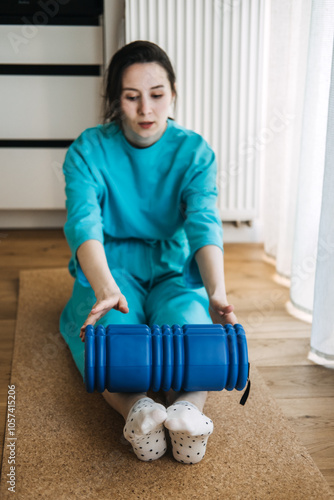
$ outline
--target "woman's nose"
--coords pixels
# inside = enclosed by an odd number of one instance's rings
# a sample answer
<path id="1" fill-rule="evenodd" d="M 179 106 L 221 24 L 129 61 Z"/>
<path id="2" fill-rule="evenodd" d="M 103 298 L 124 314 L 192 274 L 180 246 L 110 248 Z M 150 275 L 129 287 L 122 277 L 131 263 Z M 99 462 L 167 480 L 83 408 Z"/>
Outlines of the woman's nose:
<path id="1" fill-rule="evenodd" d="M 148 115 L 151 110 L 151 106 L 149 98 L 143 97 L 139 100 L 139 113 L 143 115 Z"/>

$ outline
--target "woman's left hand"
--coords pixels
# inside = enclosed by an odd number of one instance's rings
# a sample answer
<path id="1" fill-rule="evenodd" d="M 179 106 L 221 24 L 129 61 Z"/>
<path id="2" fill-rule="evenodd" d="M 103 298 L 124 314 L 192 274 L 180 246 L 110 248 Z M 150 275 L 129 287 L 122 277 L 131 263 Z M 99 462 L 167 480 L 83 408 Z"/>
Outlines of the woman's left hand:
<path id="1" fill-rule="evenodd" d="M 234 311 L 234 306 L 229 304 L 221 299 L 216 297 L 211 297 L 210 299 L 209 312 L 212 320 L 214 324 L 220 324 L 224 325 L 227 324 L 231 324 L 233 325 L 239 322 L 238 321 L 237 318 L 233 311 Z"/>

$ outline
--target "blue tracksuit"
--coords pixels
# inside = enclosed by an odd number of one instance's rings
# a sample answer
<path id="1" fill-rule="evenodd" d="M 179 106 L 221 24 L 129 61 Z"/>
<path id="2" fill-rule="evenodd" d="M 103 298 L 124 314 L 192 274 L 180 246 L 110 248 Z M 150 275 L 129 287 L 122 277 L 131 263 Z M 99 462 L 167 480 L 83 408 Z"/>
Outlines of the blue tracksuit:
<path id="1" fill-rule="evenodd" d="M 86 240 L 96 239 L 104 245 L 108 264 L 118 286 L 128 301 L 129 313 L 125 314 L 113 309 L 98 322 L 106 325 L 112 323 L 180 324 L 191 323 L 212 323 L 208 311 L 208 299 L 194 256 L 195 252 L 204 245 L 214 244 L 222 248 L 222 228 L 217 207 L 216 164 L 213 151 L 201 136 L 168 119 L 168 126 L 162 137 L 154 145 L 143 149 L 135 148 L 128 142 L 119 126 L 114 122 L 86 130 L 69 148 L 63 168 L 66 181 L 66 205 L 68 213 L 64 231 L 72 253 L 69 269 L 75 279 L 73 293 L 60 318 L 60 330 L 71 351 L 76 364 L 82 375 L 84 368 L 84 345 L 79 337 L 79 331 L 96 300 L 94 293 L 83 273 L 76 257 L 77 248 Z"/>

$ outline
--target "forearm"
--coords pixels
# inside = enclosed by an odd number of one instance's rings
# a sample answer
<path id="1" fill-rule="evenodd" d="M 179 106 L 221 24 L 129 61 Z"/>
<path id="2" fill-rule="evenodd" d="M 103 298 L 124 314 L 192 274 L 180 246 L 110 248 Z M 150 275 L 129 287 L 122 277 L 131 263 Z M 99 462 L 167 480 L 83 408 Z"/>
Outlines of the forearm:
<path id="1" fill-rule="evenodd" d="M 205 245 L 196 252 L 195 257 L 205 287 L 209 297 L 218 297 L 227 304 L 224 270 L 224 260 L 222 251 L 217 245 Z"/>
<path id="2" fill-rule="evenodd" d="M 103 245 L 97 240 L 88 240 L 81 244 L 77 251 L 77 257 L 81 267 L 86 277 L 93 289 L 96 296 L 101 294 L 113 292 L 119 290 L 117 285 L 110 271 L 107 261 Z"/>

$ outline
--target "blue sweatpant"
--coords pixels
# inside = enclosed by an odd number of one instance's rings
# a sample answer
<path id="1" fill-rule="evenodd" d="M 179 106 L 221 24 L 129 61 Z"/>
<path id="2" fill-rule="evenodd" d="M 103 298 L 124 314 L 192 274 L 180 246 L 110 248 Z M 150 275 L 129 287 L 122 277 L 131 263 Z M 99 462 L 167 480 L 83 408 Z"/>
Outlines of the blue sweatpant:
<path id="1" fill-rule="evenodd" d="M 129 312 L 125 314 L 113 309 L 100 319 L 97 324 L 145 324 L 150 325 L 177 324 L 181 326 L 185 324 L 212 324 L 208 310 L 209 306 L 208 296 L 204 287 L 194 288 L 187 286 L 182 273 L 176 270 L 169 250 L 168 259 L 164 254 L 163 247 L 159 241 L 150 243 L 140 240 L 129 239 L 109 242 L 105 246 L 107 260 L 112 274 L 121 291 L 127 299 Z M 60 322 L 60 331 L 71 351 L 73 358 L 83 378 L 84 376 L 84 344 L 79 337 L 80 329 L 96 300 L 94 292 L 86 280 L 77 277 L 74 283 L 72 295 L 61 315 Z"/>

